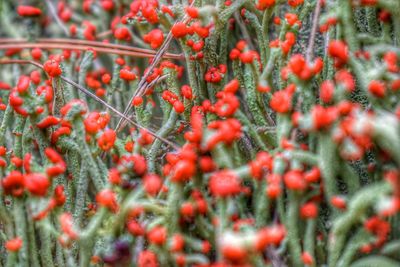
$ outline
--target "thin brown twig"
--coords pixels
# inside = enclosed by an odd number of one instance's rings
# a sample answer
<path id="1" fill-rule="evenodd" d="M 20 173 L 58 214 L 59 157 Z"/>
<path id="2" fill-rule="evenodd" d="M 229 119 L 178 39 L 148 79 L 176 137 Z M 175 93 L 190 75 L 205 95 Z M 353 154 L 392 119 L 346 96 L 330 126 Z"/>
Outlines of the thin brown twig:
<path id="1" fill-rule="evenodd" d="M 314 48 L 316 33 L 317 31 L 318 21 L 321 9 L 321 2 L 322 1 L 318 0 L 317 1 L 313 18 L 312 23 L 312 27 L 308 44 L 305 57 L 306 57 L 306 60 L 309 64 L 313 60 L 314 54 L 313 52 Z M 295 141 L 297 137 L 298 133 L 298 129 L 294 129 L 291 133 L 290 140 Z M 296 104 L 295 110 L 300 110 L 303 101 L 302 96 L 300 96 L 297 103 Z"/>
<path id="2" fill-rule="evenodd" d="M 105 31 L 104 31 L 96 35 L 97 38 L 102 38 L 106 37 L 112 33 L 112 32 L 111 30 L 107 30 Z"/>
<path id="3" fill-rule="evenodd" d="M 154 86 L 156 84 L 164 80 L 168 77 L 168 74 L 160 76 L 159 76 L 151 82 L 148 86 L 148 88 L 150 88 Z"/>
<path id="4" fill-rule="evenodd" d="M 253 43 L 252 38 L 251 38 L 248 30 L 241 16 L 238 12 L 235 12 L 234 15 L 235 20 L 240 29 L 247 44 L 249 45 L 250 49 L 254 50 L 255 47 Z"/>
<path id="5" fill-rule="evenodd" d="M 71 36 L 68 30 L 64 24 L 60 19 L 54 7 L 52 2 L 49 0 L 45 0 L 46 4 L 47 5 L 50 12 L 55 21 L 59 26 L 67 37 Z"/>
<path id="6" fill-rule="evenodd" d="M 127 117 L 115 108 L 106 102 L 102 99 L 91 92 L 87 89 L 68 78 L 64 76 L 60 75 L 60 79 L 75 87 L 82 92 L 101 104 L 105 106 L 116 114 L 136 127 L 145 130 L 150 134 L 161 141 L 169 145 L 179 151 L 180 147 L 168 140 L 158 135 L 152 131 L 134 121 Z M 15 59 L 11 60 L 5 59 L 7 60 L 0 60 L 0 64 L 20 64 L 25 65 L 30 64 L 42 69 L 43 69 L 43 65 L 40 64 L 34 61 L 28 60 L 19 60 Z"/>
<path id="7" fill-rule="evenodd" d="M 314 49 L 315 39 L 317 30 L 318 22 L 320 14 L 321 8 L 321 1 L 319 0 L 317 0 L 316 6 L 314 14 L 312 23 L 312 27 L 310 35 L 310 37 L 308 45 L 306 52 L 306 61 L 310 63 L 313 59 L 314 55 L 313 51 Z"/>
<path id="8" fill-rule="evenodd" d="M 132 51 L 136 52 L 140 52 L 152 54 L 156 54 L 157 51 L 149 49 L 135 47 L 133 46 L 118 44 L 95 41 L 77 39 L 57 38 L 41 38 L 37 39 L 38 42 L 53 43 L 64 43 L 81 44 L 93 46 L 112 48 L 113 48 Z M 171 54 L 167 54 L 170 55 L 180 56 L 181 55 Z"/>
<path id="9" fill-rule="evenodd" d="M 121 55 L 142 58 L 154 58 L 155 55 L 145 53 L 137 52 L 126 51 L 114 49 L 107 49 L 99 47 L 84 46 L 78 45 L 73 45 L 69 44 L 67 45 L 55 44 L 33 43 L 25 43 L 23 44 L 0 44 L 0 50 L 14 49 L 19 48 L 23 49 L 32 48 L 52 49 L 73 50 L 79 50 L 83 51 L 92 50 L 99 53 L 105 53 Z M 177 59 L 174 56 L 173 59 Z M 167 58 L 171 58 L 166 56 L 165 56 Z"/>
<path id="10" fill-rule="evenodd" d="M 76 39 L 60 38 L 39 38 L 35 40 L 35 44 L 46 45 L 59 45 L 66 46 L 64 45 L 73 46 L 80 45 L 90 47 L 92 48 L 97 47 L 107 49 L 112 49 L 124 51 L 128 51 L 146 54 L 155 55 L 156 51 L 148 49 L 139 48 L 125 45 L 107 43 L 95 41 L 81 40 Z M 5 45 L 7 44 L 12 45 L 29 44 L 26 39 L 4 38 L 0 38 L 0 44 Z M 170 53 L 166 53 L 164 58 L 182 59 L 183 55 L 176 54 Z"/>
<path id="11" fill-rule="evenodd" d="M 133 100 L 136 96 L 142 96 L 146 90 L 148 84 L 147 79 L 152 72 L 153 70 L 159 63 L 168 48 L 171 41 L 172 41 L 173 35 L 172 37 L 172 32 L 170 31 L 166 38 L 164 42 L 158 51 L 152 62 L 150 66 L 145 72 L 138 85 L 137 89 L 132 96 L 126 108 L 125 107 L 124 115 L 128 115 L 129 112 L 131 108 L 131 104 Z M 116 127 L 116 131 L 117 131 L 124 126 L 123 122 L 123 118 L 121 118 L 118 122 Z M 182 20 L 182 21 L 186 21 L 187 19 L 185 16 Z"/>
<path id="12" fill-rule="evenodd" d="M 131 105 L 132 102 L 135 97 L 143 95 L 146 89 L 148 84 L 147 79 L 155 67 L 159 62 L 162 57 L 163 52 L 165 51 L 167 46 L 163 45 L 160 49 L 159 51 L 154 58 L 154 60 L 141 79 L 138 85 L 137 89 L 132 96 L 126 108 L 125 107 L 124 115 L 128 115 L 129 112 L 132 106 Z M 116 131 L 118 131 L 125 126 L 124 120 L 121 118 L 118 122 L 116 127 Z M 172 36 L 168 35 L 164 44 L 169 43 L 171 39 L 172 41 Z"/>
<path id="13" fill-rule="evenodd" d="M 163 57 L 169 45 L 172 40 L 172 34 L 170 33 L 167 37 L 165 42 L 164 44 L 154 58 L 150 66 L 147 70 L 141 81 L 141 83 L 139 83 L 138 90 L 136 90 L 133 97 L 140 96 L 141 96 L 145 93 L 147 85 L 148 85 L 147 79 L 153 70 L 158 64 Z"/>

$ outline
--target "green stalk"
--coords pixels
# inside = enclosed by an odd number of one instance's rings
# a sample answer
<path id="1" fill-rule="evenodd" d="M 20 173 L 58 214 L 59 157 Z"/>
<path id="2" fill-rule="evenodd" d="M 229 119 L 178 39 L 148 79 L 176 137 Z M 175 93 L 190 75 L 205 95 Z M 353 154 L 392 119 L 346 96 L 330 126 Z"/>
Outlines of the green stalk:
<path id="1" fill-rule="evenodd" d="M 23 240 L 22 241 L 22 246 L 18 253 L 19 265 L 20 266 L 24 267 L 29 266 L 28 254 L 28 250 L 29 244 L 27 232 L 27 225 L 26 220 L 24 203 L 22 199 L 17 198 L 14 202 L 13 211 L 14 216 L 16 224 L 15 225 L 16 231 L 16 235 Z"/>
<path id="2" fill-rule="evenodd" d="M 317 222 L 315 218 L 311 218 L 307 220 L 306 225 L 306 230 L 304 236 L 304 251 L 308 252 L 312 257 L 314 259 L 314 263 L 310 266 L 316 266 L 316 264 L 315 259 L 316 261 L 315 252 L 315 246 L 316 230 Z"/>
<path id="3" fill-rule="evenodd" d="M 287 219 L 286 220 L 287 235 L 286 237 L 288 241 L 289 245 L 290 256 L 292 264 L 295 267 L 302 266 L 301 260 L 301 252 L 299 232 L 298 225 L 299 227 L 299 206 L 300 208 L 299 201 L 299 196 L 294 192 L 288 192 L 289 201 L 288 204 L 288 209 L 286 215 Z"/>
<path id="4" fill-rule="evenodd" d="M 392 190 L 390 184 L 383 182 L 371 185 L 370 185 L 358 191 L 352 198 L 348 206 L 346 213 L 336 219 L 333 224 L 330 234 L 331 235 L 328 247 L 329 254 L 328 265 L 330 267 L 336 266 L 339 259 L 347 237 L 347 234 L 356 223 L 360 223 L 364 217 L 365 214 L 371 205 L 375 204 L 378 199 L 387 194 Z"/>

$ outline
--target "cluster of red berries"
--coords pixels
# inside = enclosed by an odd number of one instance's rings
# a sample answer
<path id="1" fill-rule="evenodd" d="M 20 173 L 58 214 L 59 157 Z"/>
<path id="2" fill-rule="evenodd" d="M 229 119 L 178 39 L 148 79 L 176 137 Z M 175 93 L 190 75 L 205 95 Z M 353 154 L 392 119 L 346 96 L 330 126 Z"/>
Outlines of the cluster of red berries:
<path id="1" fill-rule="evenodd" d="M 135 264 L 140 267 L 175 266 L 213 267 L 283 265 L 297 266 L 344 265 L 364 266 L 369 260 L 383 266 L 399 259 L 393 252 L 399 241 L 398 220 L 400 208 L 400 107 L 398 100 L 400 87 L 399 16 L 400 4 L 395 1 L 362 0 L 342 1 L 339 6 L 331 1 L 278 0 L 236 1 L 185 1 L 134 0 L 125 2 L 110 0 L 62 1 L 39 6 L 19 5 L 10 1 L 1 4 L 8 10 L 16 10 L 19 19 L 4 14 L 3 24 L 23 20 L 20 26 L 37 24 L 25 40 L 17 40 L 11 49 L 8 40 L 0 40 L 1 64 L 21 64 L 12 68 L 4 67 L 0 83 L 0 218 L 1 244 L 8 251 L 0 256 L 0 265 L 15 266 L 39 265 L 124 266 Z M 37 68 L 25 70 L 26 62 Z M 62 33 L 67 39 L 51 38 Z"/>

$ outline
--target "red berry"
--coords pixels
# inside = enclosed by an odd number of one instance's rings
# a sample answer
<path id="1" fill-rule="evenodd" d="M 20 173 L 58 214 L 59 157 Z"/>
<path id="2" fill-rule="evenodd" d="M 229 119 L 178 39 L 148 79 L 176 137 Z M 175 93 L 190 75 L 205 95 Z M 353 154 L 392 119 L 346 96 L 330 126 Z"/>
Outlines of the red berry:
<path id="1" fill-rule="evenodd" d="M 328 52 L 332 57 L 337 58 L 344 62 L 344 63 L 347 62 L 349 56 L 348 54 L 348 50 L 347 46 L 344 42 L 337 40 L 333 40 L 335 41 L 331 41 L 328 47 Z"/>
<path id="2" fill-rule="evenodd" d="M 346 209 L 346 201 L 343 197 L 339 196 L 333 196 L 330 201 L 333 206 L 337 208 L 342 210 L 345 209 Z"/>
<path id="3" fill-rule="evenodd" d="M 165 244 L 167 237 L 167 231 L 165 227 L 160 226 L 156 226 L 147 233 L 147 238 L 150 244 L 161 245 Z"/>
<path id="4" fill-rule="evenodd" d="M 143 186 L 147 194 L 152 195 L 150 196 L 155 196 L 158 194 L 162 187 L 163 183 L 161 179 L 158 175 L 154 174 L 147 174 L 147 175 L 143 177 Z"/>
<path id="5" fill-rule="evenodd" d="M 36 16 L 40 16 L 42 13 L 41 9 L 32 6 L 20 5 L 17 8 L 17 12 L 19 16 L 27 17 Z"/>
<path id="6" fill-rule="evenodd" d="M 237 79 L 233 79 L 233 80 L 229 82 L 229 83 L 224 86 L 224 91 L 227 92 L 232 93 L 236 93 L 239 88 L 240 84 L 238 80 Z"/>
<path id="7" fill-rule="evenodd" d="M 156 254 L 150 250 L 144 250 L 140 252 L 138 258 L 138 267 L 156 267 L 161 266 L 158 264 L 158 260 Z"/>
<path id="8" fill-rule="evenodd" d="M 242 63 L 249 64 L 253 62 L 256 57 L 255 53 L 253 52 L 255 51 L 246 51 L 248 52 L 244 52 L 240 54 L 240 59 Z"/>
<path id="9" fill-rule="evenodd" d="M 199 12 L 197 8 L 195 7 L 186 7 L 186 9 L 185 10 L 188 15 L 192 18 L 194 18 L 194 19 L 199 17 Z"/>
<path id="10" fill-rule="evenodd" d="M 209 188 L 212 195 L 218 197 L 225 197 L 232 196 L 236 195 L 241 192 L 241 182 L 239 178 L 236 174 L 229 170 L 225 170 L 214 173 L 209 180 Z"/>
<path id="11" fill-rule="evenodd" d="M 291 94 L 284 90 L 282 90 L 274 93 L 271 99 L 270 103 L 270 107 L 275 111 L 279 113 L 286 113 L 290 111 L 292 107 L 292 98 Z"/>
<path id="12" fill-rule="evenodd" d="M 287 188 L 293 190 L 297 190 L 301 191 L 305 189 L 306 189 L 307 184 L 304 179 L 303 175 L 300 171 L 296 170 L 292 170 L 285 173 L 284 177 L 284 181 Z"/>
<path id="13" fill-rule="evenodd" d="M 102 79 L 101 77 L 103 83 L 105 84 L 109 84 L 111 80 L 111 75 L 107 73 L 106 73 L 102 75 Z"/>
<path id="14" fill-rule="evenodd" d="M 143 102 L 143 97 L 134 97 L 132 103 L 134 106 L 140 106 Z"/>
<path id="15" fill-rule="evenodd" d="M 380 98 L 384 97 L 386 92 L 386 88 L 385 84 L 381 81 L 374 80 L 372 81 L 371 81 L 368 87 L 369 92 L 376 97 Z"/>
<path id="16" fill-rule="evenodd" d="M 160 47 L 163 43 L 164 39 L 164 35 L 162 31 L 159 29 L 155 29 L 151 31 L 148 34 L 144 35 L 143 40 L 147 43 L 149 43 L 152 49 L 156 49 Z"/>
<path id="17" fill-rule="evenodd" d="M 312 256 L 307 252 L 303 252 L 301 257 L 304 264 L 307 265 L 312 265 L 314 261 Z"/>
<path id="18" fill-rule="evenodd" d="M 118 203 L 116 198 L 116 194 L 110 189 L 105 189 L 101 191 L 96 195 L 96 201 L 99 205 L 107 208 L 111 211 L 115 213 L 118 209 Z"/>
<path id="19" fill-rule="evenodd" d="M 309 183 L 318 182 L 320 180 L 321 174 L 319 168 L 315 167 L 305 173 L 304 175 L 304 179 Z"/>
<path id="20" fill-rule="evenodd" d="M 317 205 L 313 202 L 308 202 L 301 206 L 300 211 L 300 213 L 301 217 L 307 219 L 312 218 L 316 218 L 318 215 L 318 209 Z"/>
<path id="21" fill-rule="evenodd" d="M 19 197 L 23 195 L 25 187 L 25 179 L 21 172 L 17 171 L 11 171 L 8 175 L 1 180 L 1 184 L 3 188 L 6 195 L 12 195 L 16 197 Z"/>
<path id="22" fill-rule="evenodd" d="M 135 236 L 141 236 L 145 234 L 145 230 L 143 226 L 141 224 L 134 220 L 132 220 L 127 223 L 127 229 L 129 233 Z"/>
<path id="23" fill-rule="evenodd" d="M 97 140 L 99 146 L 102 150 L 107 151 L 114 147 L 114 144 L 116 140 L 116 134 L 114 130 L 112 129 L 106 129 L 102 134 Z"/>
<path id="24" fill-rule="evenodd" d="M 34 60 L 40 60 L 42 56 L 42 50 L 39 48 L 33 48 L 31 51 L 31 55 Z"/>
<path id="25" fill-rule="evenodd" d="M 25 185 L 27 189 L 32 195 L 37 196 L 45 196 L 50 185 L 50 182 L 48 178 L 44 175 L 40 173 L 32 173 L 25 175 Z"/>
<path id="26" fill-rule="evenodd" d="M 188 34 L 188 30 L 186 24 L 182 22 L 178 22 L 172 26 L 171 31 L 174 37 L 176 38 L 180 38 L 184 37 Z"/>
<path id="27" fill-rule="evenodd" d="M 178 113 L 183 113 L 185 109 L 185 108 L 182 102 L 181 102 L 177 100 L 177 101 L 174 102 L 173 106 L 174 110 Z"/>
<path id="28" fill-rule="evenodd" d="M 7 241 L 6 240 L 5 246 L 6 250 L 11 252 L 15 252 L 19 251 L 23 244 L 23 242 L 21 238 L 18 237 Z"/>
<path id="29" fill-rule="evenodd" d="M 262 10 L 264 10 L 271 7 L 275 5 L 275 0 L 258 0 L 258 4 L 256 5 L 257 9 Z"/>
<path id="30" fill-rule="evenodd" d="M 135 73 L 126 69 L 121 69 L 120 72 L 120 78 L 127 81 L 132 81 L 136 79 L 137 77 Z"/>
<path id="31" fill-rule="evenodd" d="M 325 103 L 330 103 L 333 99 L 333 98 L 335 87 L 332 81 L 324 81 L 321 85 L 320 90 L 320 94 L 321 100 Z"/>
<path id="32" fill-rule="evenodd" d="M 60 67 L 58 62 L 54 60 L 49 60 L 45 62 L 43 66 L 44 69 L 50 77 L 56 77 L 61 75 L 62 71 Z"/>

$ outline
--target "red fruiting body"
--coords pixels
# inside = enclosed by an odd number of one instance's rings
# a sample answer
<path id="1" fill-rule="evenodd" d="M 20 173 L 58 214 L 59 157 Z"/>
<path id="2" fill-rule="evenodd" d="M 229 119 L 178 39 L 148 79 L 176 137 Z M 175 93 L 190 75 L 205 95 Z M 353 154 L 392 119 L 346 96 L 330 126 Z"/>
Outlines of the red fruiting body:
<path id="1" fill-rule="evenodd" d="M 163 32 L 159 29 L 155 29 L 151 31 L 148 34 L 144 35 L 143 40 L 147 43 L 149 43 L 152 49 L 156 49 L 160 47 L 163 44 L 164 38 Z"/>
<path id="2" fill-rule="evenodd" d="M 333 196 L 330 201 L 333 206 L 339 209 L 345 209 L 346 207 L 346 203 L 345 199 L 339 196 Z"/>
<path id="3" fill-rule="evenodd" d="M 381 98 L 383 98 L 385 95 L 386 91 L 386 87 L 384 83 L 380 81 L 378 81 L 374 80 L 370 82 L 368 88 L 369 92 L 376 97 Z"/>
<path id="4" fill-rule="evenodd" d="M 298 20 L 298 16 L 296 14 L 290 13 L 286 13 L 285 16 L 286 21 L 287 21 L 290 26 L 294 26 L 296 24 L 300 26 L 301 25 L 301 21 Z"/>
<path id="5" fill-rule="evenodd" d="M 17 8 L 17 12 L 19 16 L 25 17 L 29 17 L 40 16 L 42 13 L 41 9 L 40 9 L 36 7 L 23 5 L 19 5 Z"/>
<path id="6" fill-rule="evenodd" d="M 136 80 L 137 77 L 135 73 L 131 71 L 130 71 L 127 69 L 121 69 L 120 71 L 120 75 L 119 75 L 121 79 L 128 81 L 131 81 Z"/>
<path id="7" fill-rule="evenodd" d="M 143 98 L 141 97 L 134 97 L 133 101 L 132 102 L 133 105 L 136 106 L 140 106 L 143 102 Z"/>
<path id="8" fill-rule="evenodd" d="M 50 182 L 48 178 L 44 175 L 40 173 L 31 173 L 26 175 L 25 176 L 25 186 L 26 188 L 32 195 L 40 197 L 46 195 L 49 187 L 50 186 Z"/>
<path id="9" fill-rule="evenodd" d="M 158 175 L 154 174 L 147 174 L 147 175 L 143 177 L 143 186 L 147 194 L 151 195 L 152 196 L 156 196 L 156 195 L 161 189 L 163 183 L 161 179 Z"/>
<path id="10" fill-rule="evenodd" d="M 84 124 L 86 132 L 90 134 L 96 134 L 99 130 L 104 129 L 107 125 L 110 119 L 110 116 L 106 113 L 93 112 L 88 115 L 84 121 Z"/>
<path id="11" fill-rule="evenodd" d="M 60 121 L 60 119 L 56 117 L 52 116 L 48 116 L 46 117 L 38 123 L 36 125 L 38 128 L 43 129 L 51 127 L 57 125 Z"/>
<path id="12" fill-rule="evenodd" d="M 183 203 L 180 208 L 180 214 L 184 217 L 193 217 L 195 214 L 195 208 L 193 204 L 189 202 L 185 202 L 187 203 Z"/>
<path id="13" fill-rule="evenodd" d="M 333 82 L 329 81 L 325 81 L 321 84 L 320 91 L 320 96 L 322 101 L 327 104 L 331 102 L 332 102 L 335 88 Z"/>
<path id="14" fill-rule="evenodd" d="M 319 58 L 315 60 L 314 66 L 309 66 L 303 56 L 299 54 L 297 54 L 292 56 L 289 62 L 289 67 L 293 74 L 294 74 L 299 78 L 303 80 L 308 80 L 314 75 L 315 75 L 321 71 L 322 67 L 322 60 Z"/>
<path id="15" fill-rule="evenodd" d="M 177 22 L 179 23 L 174 24 L 171 29 L 172 35 L 176 38 L 180 38 L 184 37 L 188 34 L 188 30 L 186 24 L 182 22 Z"/>
<path id="16" fill-rule="evenodd" d="M 128 40 L 130 39 L 130 35 L 129 30 L 125 27 L 120 27 L 122 28 L 117 28 L 114 32 L 114 37 L 118 40 Z"/>
<path id="17" fill-rule="evenodd" d="M 301 257 L 304 264 L 307 265 L 312 265 L 314 261 L 312 256 L 307 252 L 303 252 Z"/>
<path id="18" fill-rule="evenodd" d="M 292 94 L 284 90 L 282 90 L 274 93 L 270 102 L 270 107 L 275 111 L 279 113 L 286 113 L 290 111 L 292 106 Z"/>
<path id="19" fill-rule="evenodd" d="M 293 170 L 286 173 L 285 174 L 283 178 L 286 186 L 289 189 L 294 190 L 298 190 L 300 191 L 305 190 L 307 185 L 304 179 L 303 175 L 300 171 L 296 170 Z"/>
<path id="20" fill-rule="evenodd" d="M 257 239 L 255 243 L 255 248 L 257 251 L 261 251 L 267 247 L 269 245 L 279 245 L 284 238 L 285 238 L 286 232 L 284 226 L 280 225 L 273 225 L 273 226 L 262 228 L 257 234 Z"/>
<path id="21" fill-rule="evenodd" d="M 199 17 L 199 12 L 197 8 L 195 7 L 186 7 L 185 12 L 186 10 L 186 12 L 190 17 L 195 19 Z"/>
<path id="22" fill-rule="evenodd" d="M 42 56 L 42 50 L 38 48 L 35 48 L 31 50 L 31 55 L 34 60 L 40 60 Z"/>
<path id="23" fill-rule="evenodd" d="M 181 182 L 186 181 L 192 177 L 195 173 L 195 165 L 193 161 L 187 160 L 181 159 L 183 160 L 179 160 L 174 167 L 173 176 L 172 174 L 171 180 L 175 182 Z"/>
<path id="24" fill-rule="evenodd" d="M 320 179 L 321 174 L 319 169 L 315 167 L 310 170 L 304 173 L 304 179 L 309 183 L 318 182 Z"/>
<path id="25" fill-rule="evenodd" d="M 143 236 L 145 233 L 145 229 L 139 223 L 134 220 L 132 220 L 127 223 L 127 229 L 129 232 L 131 234 L 135 236 Z"/>
<path id="26" fill-rule="evenodd" d="M 24 94 L 28 93 L 28 89 L 30 84 L 30 78 L 27 76 L 21 76 L 18 81 L 17 88 L 18 93 L 20 94 Z"/>
<path id="27" fill-rule="evenodd" d="M 145 251 L 141 251 L 138 257 L 138 267 L 159 267 L 160 265 L 158 263 L 157 257 L 155 253 L 149 250 L 143 250 Z"/>
<path id="28" fill-rule="evenodd" d="M 348 59 L 349 58 L 347 45 L 343 42 L 342 41 L 334 40 L 335 41 L 331 41 L 328 47 L 328 51 L 330 55 L 331 56 L 338 59 L 339 60 L 344 63 L 346 63 Z"/>
<path id="29" fill-rule="evenodd" d="M 164 266 L 223 267 L 234 266 L 241 267 L 279 265 L 296 266 L 350 266 L 374 264 L 400 266 L 398 257 L 392 253 L 399 242 L 400 184 L 400 53 L 399 0 L 351 0 L 335 1 L 273 0 L 173 1 L 143 0 L 23 1 L 3 1 L 0 74 L 0 235 L 4 253 L 0 254 L 0 265 L 37 265 L 38 257 L 47 265 L 122 266 L 155 267 Z"/>
<path id="30" fill-rule="evenodd" d="M 236 263 L 243 263 L 246 261 L 247 257 L 247 252 L 244 248 L 236 246 L 235 244 L 227 244 L 221 248 L 222 253 L 225 259 L 226 259 L 231 262 Z"/>
<path id="31" fill-rule="evenodd" d="M 58 62 L 54 60 L 49 60 L 45 62 L 43 66 L 44 69 L 50 77 L 57 77 L 61 75 L 62 71 L 60 67 Z"/>
<path id="32" fill-rule="evenodd" d="M 73 218 L 71 214 L 69 213 L 64 213 L 60 215 L 59 219 L 61 227 L 61 229 L 67 236 L 73 240 L 77 239 L 79 237 L 74 228 L 73 223 Z"/>
<path id="33" fill-rule="evenodd" d="M 114 130 L 110 129 L 106 129 L 97 140 L 98 144 L 101 149 L 105 151 L 109 151 L 113 147 L 116 140 L 116 134 Z"/>
<path id="34" fill-rule="evenodd" d="M 183 236 L 179 234 L 175 234 L 171 239 L 170 246 L 170 250 L 171 252 L 175 252 L 182 251 L 184 248 L 185 242 Z"/>
<path id="35" fill-rule="evenodd" d="M 177 101 L 174 102 L 173 105 L 174 110 L 178 113 L 183 113 L 185 109 L 185 108 L 182 102 L 181 102 L 177 100 Z"/>
<path id="36" fill-rule="evenodd" d="M 224 90 L 224 91 L 229 93 L 233 93 L 233 94 L 237 92 L 239 88 L 240 84 L 238 80 L 236 79 L 235 79 L 231 81 L 225 85 Z"/>
<path id="37" fill-rule="evenodd" d="M 301 217 L 307 219 L 311 218 L 316 218 L 318 214 L 318 208 L 316 204 L 312 202 L 307 202 L 309 203 L 306 203 L 301 207 L 300 212 Z"/>
<path id="38" fill-rule="evenodd" d="M 227 170 L 223 170 L 216 173 L 212 175 L 209 182 L 209 186 L 211 194 L 216 197 L 225 197 L 237 195 L 241 190 L 241 182 L 239 178 L 231 171 Z"/>
<path id="39" fill-rule="evenodd" d="M 238 99 L 231 93 L 218 92 L 217 96 L 219 99 L 215 105 L 214 104 L 215 112 L 216 114 L 221 117 L 229 117 L 233 115 L 236 111 L 238 108 L 240 104 Z"/>
<path id="40" fill-rule="evenodd" d="M 181 88 L 181 93 L 183 97 L 189 100 L 191 100 L 193 98 L 193 94 L 192 89 L 191 87 L 187 85 L 183 85 Z"/>
<path id="41" fill-rule="evenodd" d="M 1 180 L 1 183 L 3 188 L 5 192 L 5 194 L 10 194 L 16 197 L 19 197 L 23 195 L 25 187 L 25 179 L 21 172 L 17 171 L 11 171 L 8 175 Z"/>
<path id="42" fill-rule="evenodd" d="M 273 7 L 275 4 L 275 0 L 258 0 L 257 9 L 261 10 L 265 10 L 265 9 Z"/>
<path id="43" fill-rule="evenodd" d="M 325 108 L 321 106 L 317 105 L 315 106 L 314 106 L 311 112 L 311 114 L 313 121 L 314 128 L 317 130 L 320 130 L 324 128 L 328 127 L 337 119 L 338 115 L 337 109 L 335 107 L 331 107 Z"/>
<path id="44" fill-rule="evenodd" d="M 116 198 L 116 194 L 111 190 L 109 189 L 105 189 L 101 191 L 96 195 L 96 200 L 98 204 L 109 209 L 112 212 L 116 212 L 118 209 L 119 208 L 118 203 Z"/>
<path id="45" fill-rule="evenodd" d="M 54 190 L 54 194 L 53 198 L 56 204 L 56 206 L 60 206 L 64 205 L 64 204 L 66 200 L 66 195 L 64 193 L 64 186 L 62 185 L 58 185 Z"/>
<path id="46" fill-rule="evenodd" d="M 288 0 L 288 4 L 293 7 L 295 7 L 299 5 L 303 4 L 304 0 Z"/>
<path id="47" fill-rule="evenodd" d="M 40 75 L 39 71 L 35 71 L 37 70 L 33 71 L 32 71 L 30 75 L 30 78 L 32 82 L 36 85 L 40 84 L 41 80 L 41 73 Z"/>
<path id="48" fill-rule="evenodd" d="M 249 64 L 253 62 L 256 57 L 256 53 L 255 55 L 254 51 L 246 51 L 248 52 L 241 53 L 239 59 L 240 57 L 241 62 L 247 64 L 245 63 Z"/>
<path id="49" fill-rule="evenodd" d="M 157 226 L 156 226 L 147 233 L 147 238 L 150 243 L 153 244 L 161 246 L 161 245 L 165 244 L 167 237 L 167 231 L 165 227 Z"/>
<path id="50" fill-rule="evenodd" d="M 18 252 L 21 248 L 23 244 L 23 242 L 21 238 L 18 237 L 10 240 L 8 240 L 6 241 L 5 246 L 6 249 L 11 252 Z"/>

